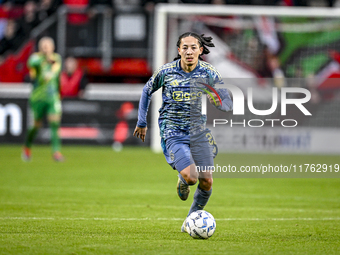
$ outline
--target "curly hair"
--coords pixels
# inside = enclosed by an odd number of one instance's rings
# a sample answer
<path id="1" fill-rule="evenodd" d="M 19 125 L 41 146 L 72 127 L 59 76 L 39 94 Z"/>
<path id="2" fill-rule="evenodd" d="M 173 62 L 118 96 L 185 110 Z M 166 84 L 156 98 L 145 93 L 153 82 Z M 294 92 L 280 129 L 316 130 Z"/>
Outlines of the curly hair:
<path id="1" fill-rule="evenodd" d="M 213 37 L 205 37 L 204 34 L 199 35 L 199 34 L 192 32 L 187 32 L 179 36 L 177 43 L 177 47 L 179 48 L 181 43 L 181 39 L 187 37 L 191 36 L 197 39 L 200 47 L 203 47 L 203 51 L 201 55 L 200 53 L 199 59 L 202 60 L 203 60 L 201 56 L 210 53 L 210 50 L 206 47 L 215 47 L 215 46 L 212 42 Z M 178 53 L 177 57 L 174 58 L 174 60 L 180 59 L 181 57 Z"/>

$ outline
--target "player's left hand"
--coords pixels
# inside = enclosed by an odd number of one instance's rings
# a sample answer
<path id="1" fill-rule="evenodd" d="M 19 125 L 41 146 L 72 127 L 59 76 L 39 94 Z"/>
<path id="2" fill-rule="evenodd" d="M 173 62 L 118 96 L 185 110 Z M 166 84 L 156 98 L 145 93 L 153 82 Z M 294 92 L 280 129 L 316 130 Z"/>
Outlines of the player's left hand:
<path id="1" fill-rule="evenodd" d="M 210 103 L 216 106 L 220 106 L 221 105 L 219 100 L 216 94 L 214 93 L 212 93 L 212 94 L 214 98 L 214 99 L 208 94 L 207 96 L 209 100 Z M 215 98 L 215 102 L 214 101 Z M 216 102 L 216 104 L 214 103 Z"/>
<path id="2" fill-rule="evenodd" d="M 134 136 L 141 139 L 144 143 L 146 134 L 147 131 L 147 127 L 144 127 L 144 128 L 136 126 L 136 127 L 134 131 L 133 136 Z"/>

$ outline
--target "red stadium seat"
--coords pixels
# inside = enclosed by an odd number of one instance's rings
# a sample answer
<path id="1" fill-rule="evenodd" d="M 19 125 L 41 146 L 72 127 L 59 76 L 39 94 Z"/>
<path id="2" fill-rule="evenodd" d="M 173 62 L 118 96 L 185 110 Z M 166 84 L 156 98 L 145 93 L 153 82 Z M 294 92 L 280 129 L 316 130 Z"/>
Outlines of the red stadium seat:
<path id="1" fill-rule="evenodd" d="M 23 7 L 21 6 L 13 6 L 12 8 L 8 10 L 2 6 L 0 4 L 0 18 L 4 18 L 19 19 L 23 14 Z"/>
<path id="2" fill-rule="evenodd" d="M 68 23 L 74 25 L 80 25 L 85 24 L 87 23 L 89 19 L 87 14 L 77 13 L 72 13 L 68 14 Z M 65 0 L 63 1 L 68 7 L 76 9 L 77 8 L 81 9 L 85 9 L 88 5 L 89 4 L 89 0 Z"/>
<path id="3" fill-rule="evenodd" d="M 152 74 L 149 67 L 146 59 L 136 58 L 137 59 L 127 58 L 118 58 L 113 60 L 111 67 L 107 70 L 103 70 L 101 60 L 102 59 L 88 58 L 86 59 L 78 59 L 80 65 L 85 71 L 86 69 L 88 74 L 106 75 L 121 76 L 125 75 L 130 76 L 137 76 L 146 77 Z"/>
<path id="4" fill-rule="evenodd" d="M 10 54 L 6 59 L 0 66 L 0 82 L 23 82 L 26 75 L 28 75 L 28 69 L 26 63 L 31 53 L 33 52 L 34 48 L 34 41 L 29 41 L 29 42 L 25 44 L 17 54 Z"/>

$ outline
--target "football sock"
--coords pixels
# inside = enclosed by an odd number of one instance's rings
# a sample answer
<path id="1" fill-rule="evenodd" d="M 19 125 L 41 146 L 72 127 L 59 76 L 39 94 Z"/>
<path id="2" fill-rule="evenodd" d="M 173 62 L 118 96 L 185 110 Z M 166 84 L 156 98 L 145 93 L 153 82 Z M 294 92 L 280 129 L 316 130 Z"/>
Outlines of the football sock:
<path id="1" fill-rule="evenodd" d="M 180 173 L 179 172 L 178 176 L 182 182 L 186 185 L 188 185 L 188 184 Z"/>
<path id="2" fill-rule="evenodd" d="M 59 122 L 57 122 L 53 121 L 55 122 L 50 122 L 51 134 L 51 140 L 53 153 L 60 151 L 60 139 L 58 133 L 59 126 Z"/>
<path id="3" fill-rule="evenodd" d="M 189 215 L 193 212 L 199 210 L 203 210 L 208 201 L 210 197 L 212 192 L 212 188 L 208 191 L 206 191 L 200 188 L 200 186 L 198 185 L 194 195 L 194 199 L 188 214 Z"/>
<path id="4" fill-rule="evenodd" d="M 38 128 L 37 127 L 33 127 L 28 131 L 25 141 L 25 145 L 27 148 L 31 148 L 32 146 L 33 141 L 37 134 L 38 130 Z"/>

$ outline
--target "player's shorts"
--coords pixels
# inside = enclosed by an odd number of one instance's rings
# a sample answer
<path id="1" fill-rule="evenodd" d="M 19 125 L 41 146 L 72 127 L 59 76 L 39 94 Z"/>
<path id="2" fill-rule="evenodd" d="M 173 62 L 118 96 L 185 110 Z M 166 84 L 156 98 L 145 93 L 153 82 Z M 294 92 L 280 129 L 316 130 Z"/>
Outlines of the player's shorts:
<path id="1" fill-rule="evenodd" d="M 49 115 L 60 114 L 62 113 L 61 102 L 59 99 L 54 99 L 56 100 L 42 101 L 33 101 L 35 102 L 30 101 L 30 106 L 33 112 L 35 121 L 36 120 L 40 120 L 44 117 Z"/>
<path id="2" fill-rule="evenodd" d="M 218 152 L 217 146 L 213 136 L 212 137 L 211 130 L 207 129 L 200 133 L 189 136 L 179 136 L 171 137 L 164 141 L 162 138 L 162 144 L 163 152 L 168 163 L 172 168 L 180 172 L 184 169 L 192 164 L 194 164 L 200 168 L 198 169 L 206 169 L 214 165 L 214 159 Z"/>

